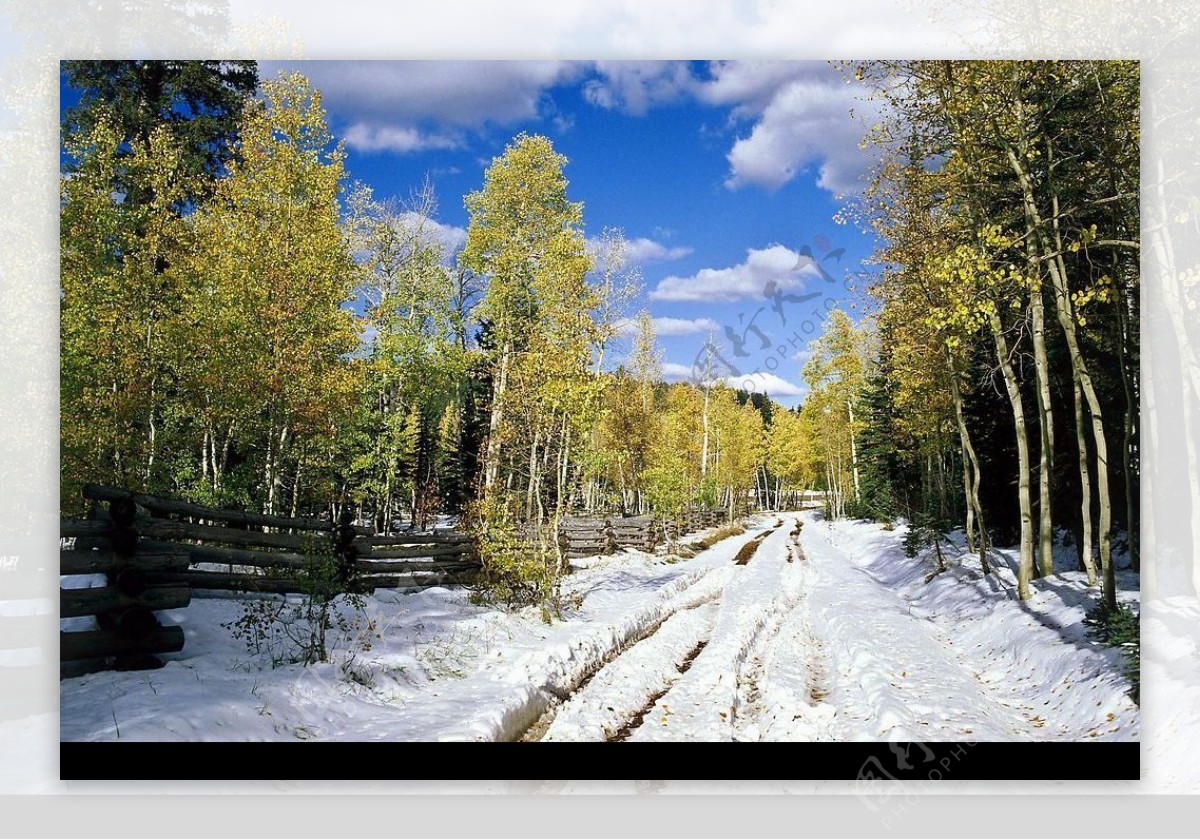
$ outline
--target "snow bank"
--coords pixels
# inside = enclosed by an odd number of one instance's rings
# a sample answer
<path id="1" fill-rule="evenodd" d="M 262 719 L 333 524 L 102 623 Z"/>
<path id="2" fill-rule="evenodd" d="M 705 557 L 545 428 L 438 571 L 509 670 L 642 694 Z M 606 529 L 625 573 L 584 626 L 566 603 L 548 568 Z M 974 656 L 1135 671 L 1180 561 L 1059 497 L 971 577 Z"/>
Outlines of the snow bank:
<path id="1" fill-rule="evenodd" d="M 368 597 L 363 612 L 342 608 L 343 630 L 334 631 L 328 664 L 272 668 L 265 654 L 249 652 L 224 626 L 241 616 L 244 602 L 232 597 L 196 597 L 187 609 L 168 611 L 165 621 L 184 627 L 187 645 L 159 671 L 93 674 L 61 682 L 61 737 L 65 740 L 503 740 L 517 738 L 550 709 L 556 713 L 543 734 L 547 740 L 836 740 L 1135 739 L 1140 725 L 1117 652 L 1090 641 L 1081 621 L 1096 594 L 1072 571 L 1035 583 L 1035 598 L 1024 604 L 1015 599 L 1015 557 L 1001 551 L 998 573 L 984 578 L 972 558 L 955 555 L 948 570 L 926 582 L 930 564 L 903 556 L 902 532 L 860 522 L 826 523 L 806 512 L 798 544 L 792 535 L 795 516 L 759 518 L 749 530 L 684 561 L 632 551 L 590 560 L 563 583 L 567 615 L 548 626 L 534 609 L 513 613 L 472 605 L 465 590 L 436 588 L 414 593 L 380 590 Z M 1150 630 L 1179 639 L 1170 628 L 1194 619 L 1194 607 L 1162 612 Z M 1137 607 L 1136 574 L 1122 572 L 1120 599 Z M 762 539 L 746 566 L 732 562 L 744 545 Z M 1181 743 L 1171 755 L 1181 760 L 1188 746 Z M 1159 670 L 1179 671 L 1174 659 Z"/>
<path id="2" fill-rule="evenodd" d="M 820 581 L 810 597 L 815 621 L 827 630 L 827 653 L 834 672 L 829 700 L 840 709 L 832 736 L 900 740 L 1137 739 L 1140 726 L 1138 707 L 1130 700 L 1119 652 L 1091 641 L 1081 620 L 1099 596 L 1098 589 L 1088 589 L 1081 572 L 1067 572 L 1034 582 L 1034 597 L 1023 603 L 1015 597 L 1015 557 L 1012 551 L 998 552 L 1004 561 L 993 575 L 983 576 L 973 555 L 955 557 L 948 571 L 925 581 L 933 565 L 903 555 L 903 528 L 891 531 L 861 522 L 823 523 L 814 516 L 801 535 L 808 555 L 818 558 Z M 1121 574 L 1121 600 L 1137 606 L 1136 575 Z"/>
<path id="3" fill-rule="evenodd" d="M 331 633 L 331 662 L 305 668 L 295 664 L 271 669 L 267 655 L 251 653 L 222 626 L 240 617 L 244 601 L 234 597 L 196 597 L 187 609 L 167 611 L 163 621 L 184 627 L 187 644 L 157 672 L 100 672 L 60 682 L 60 732 L 62 740 L 247 741 L 290 740 L 445 740 L 513 738 L 618 651 L 639 640 L 676 612 L 705 603 L 722 590 L 734 552 L 756 532 L 722 542 L 688 562 L 669 563 L 661 557 L 630 551 L 600 561 L 566 578 L 564 600 L 580 602 L 563 620 L 546 626 L 536 609 L 513 613 L 471 605 L 464 589 L 433 588 L 412 594 L 380 589 L 367 598 L 364 611 L 340 610 L 347 629 Z"/>

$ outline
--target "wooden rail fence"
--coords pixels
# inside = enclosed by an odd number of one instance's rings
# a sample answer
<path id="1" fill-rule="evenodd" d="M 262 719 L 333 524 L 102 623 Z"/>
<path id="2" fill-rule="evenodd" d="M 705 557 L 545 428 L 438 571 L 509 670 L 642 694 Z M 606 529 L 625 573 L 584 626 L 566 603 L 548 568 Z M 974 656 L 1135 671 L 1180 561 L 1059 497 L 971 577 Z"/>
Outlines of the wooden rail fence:
<path id="1" fill-rule="evenodd" d="M 666 539 L 675 540 L 682 535 L 718 525 L 726 519 L 726 512 L 704 509 L 690 511 L 677 518 L 663 520 L 652 516 L 623 517 L 619 518 L 573 517 L 560 519 L 558 532 L 560 545 L 567 556 L 576 558 L 609 554 L 626 547 L 651 552 Z"/>
<path id="2" fill-rule="evenodd" d="M 348 513 L 337 523 L 327 519 L 286 517 L 210 507 L 97 485 L 86 485 L 82 494 L 94 504 L 89 519 L 62 519 L 59 533 L 65 541 L 60 551 L 61 576 L 104 574 L 104 586 L 60 587 L 60 615 L 64 618 L 95 616 L 96 629 L 60 631 L 61 661 L 100 660 L 118 669 L 153 668 L 163 664 L 157 655 L 181 651 L 185 640 L 183 628 L 163 623 L 161 612 L 188 607 L 195 589 L 254 593 L 301 594 L 322 591 L 368 592 L 378 588 L 401 588 L 472 583 L 481 567 L 471 536 L 451 531 L 374 535 L 369 528 L 352 525 Z M 666 521 L 650 516 L 613 518 L 573 517 L 560 519 L 557 539 L 568 558 L 609 554 L 626 547 L 651 552 L 665 540 L 717 525 L 725 519 L 724 511 L 696 510 Z"/>
<path id="3" fill-rule="evenodd" d="M 105 586 L 85 588 L 60 588 L 61 617 L 95 616 L 98 629 L 60 632 L 60 660 L 109 660 L 118 669 L 159 667 L 157 655 L 182 650 L 185 635 L 179 626 L 163 625 L 157 612 L 188 606 L 194 589 L 268 593 L 310 593 L 318 586 L 363 593 L 378 588 L 420 587 L 471 582 L 480 567 L 469 535 L 451 532 L 415 533 L 375 536 L 370 529 L 352 525 L 347 515 L 339 522 L 310 518 L 293 518 L 214 508 L 96 485 L 87 485 L 83 495 L 95 503 L 91 519 L 62 519 L 59 535 L 75 543 L 60 550 L 60 575 L 105 574 Z"/>

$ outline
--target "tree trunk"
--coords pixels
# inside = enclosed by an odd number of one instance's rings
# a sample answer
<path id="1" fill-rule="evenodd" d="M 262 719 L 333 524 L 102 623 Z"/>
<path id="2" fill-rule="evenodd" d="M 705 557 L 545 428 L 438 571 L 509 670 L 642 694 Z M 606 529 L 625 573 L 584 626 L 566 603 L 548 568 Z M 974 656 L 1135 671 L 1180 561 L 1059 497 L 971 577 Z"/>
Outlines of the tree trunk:
<path id="1" fill-rule="evenodd" d="M 851 400 L 847 400 L 847 404 L 849 423 L 848 427 L 851 455 L 854 493 L 856 502 L 860 500 L 861 496 L 861 491 L 857 458 L 856 444 L 854 430 L 854 416 Z"/>
<path id="2" fill-rule="evenodd" d="M 947 350 L 947 361 L 950 368 L 950 383 L 963 457 L 964 487 L 967 506 L 967 521 L 968 541 L 972 538 L 972 518 L 978 526 L 977 546 L 972 546 L 972 550 L 978 549 L 982 571 L 986 576 L 991 570 L 987 558 L 987 551 L 990 546 L 987 534 L 984 515 L 979 496 L 979 489 L 981 485 L 981 471 L 977 455 L 973 446 L 964 414 L 962 396 L 952 358 Z"/>
<path id="3" fill-rule="evenodd" d="M 1054 288 L 1056 316 L 1065 336 L 1073 372 L 1078 377 L 1091 417 L 1091 428 L 1097 462 L 1097 484 L 1099 504 L 1099 543 L 1101 566 L 1104 582 L 1104 602 L 1110 609 L 1116 606 L 1115 577 L 1111 554 L 1111 502 L 1108 475 L 1108 455 L 1101 406 L 1086 364 L 1078 345 L 1073 308 L 1067 283 L 1065 265 L 1061 257 L 1062 245 L 1057 223 L 1059 209 L 1057 195 L 1051 195 L 1054 242 L 1048 239 L 1035 201 L 1032 183 L 1029 176 L 1014 150 L 1010 147 L 1007 152 L 1012 167 L 1021 185 L 1026 212 L 1033 221 L 1039 246 L 1046 261 Z"/>
<path id="4" fill-rule="evenodd" d="M 1080 547 L 1082 564 L 1087 573 L 1088 585 L 1093 587 L 1098 582 L 1093 551 L 1092 491 L 1090 477 L 1089 457 L 1085 432 L 1083 400 L 1078 377 L 1073 375 L 1073 387 L 1075 418 L 1081 492 L 1082 537 Z"/>
<path id="5" fill-rule="evenodd" d="M 1135 396 L 1136 390 L 1132 380 L 1135 373 L 1131 373 L 1129 365 L 1130 354 L 1128 350 L 1130 340 L 1128 315 L 1126 311 L 1126 294 L 1122 291 L 1118 302 L 1119 320 L 1119 339 L 1120 357 L 1119 362 L 1125 405 L 1123 421 L 1123 434 L 1122 457 L 1125 489 L 1127 533 L 1132 566 L 1135 571 L 1140 570 L 1138 477 L 1132 461 L 1134 444 L 1137 433 L 1137 412 Z"/>
<path id="6" fill-rule="evenodd" d="M 827 499 L 826 499 L 829 509 L 831 519 L 836 518 L 836 509 L 834 504 L 833 491 L 834 488 L 832 476 L 832 461 L 826 463 L 826 471 Z"/>
<path id="7" fill-rule="evenodd" d="M 263 481 L 267 491 L 267 499 L 263 507 L 263 513 L 269 515 L 273 514 L 271 489 L 273 488 L 273 482 L 274 466 L 273 462 L 274 454 L 274 436 L 273 432 L 268 432 L 267 437 L 267 448 L 265 456 L 265 462 L 263 470 Z"/>
<path id="8" fill-rule="evenodd" d="M 562 443 L 560 452 L 558 482 L 558 491 L 559 501 L 558 508 L 560 512 L 568 510 L 570 506 L 569 469 L 570 446 L 571 440 L 570 418 L 564 415 L 563 424 Z"/>
<path id="9" fill-rule="evenodd" d="M 203 433 L 202 442 L 202 455 L 201 459 L 202 471 L 202 480 L 204 484 L 209 484 L 209 446 L 210 434 L 206 425 Z"/>
<path id="10" fill-rule="evenodd" d="M 537 491 L 538 462 L 537 458 L 540 439 L 540 430 L 536 430 L 530 450 L 525 509 L 525 517 L 527 521 L 533 521 L 534 505 L 534 498 Z"/>
<path id="11" fill-rule="evenodd" d="M 292 486 L 292 494 L 290 516 L 296 519 L 298 512 L 298 503 L 300 496 L 301 481 L 303 462 L 303 456 L 298 460 Z"/>
<path id="12" fill-rule="evenodd" d="M 506 344 L 502 350 L 499 371 L 494 383 L 488 439 L 486 448 L 483 490 L 485 497 L 489 495 L 493 489 L 499 474 L 500 456 L 500 431 L 504 416 L 504 401 L 510 364 L 511 346 Z"/>
<path id="13" fill-rule="evenodd" d="M 265 478 L 267 485 L 267 499 L 264 513 L 271 515 L 275 514 L 278 492 L 282 484 L 282 471 L 283 457 L 289 433 L 286 424 L 281 429 L 277 443 L 275 443 L 273 435 L 269 438 Z"/>
<path id="14" fill-rule="evenodd" d="M 975 535 L 974 508 L 971 498 L 972 485 L 969 462 L 965 452 L 961 460 L 964 486 L 965 518 L 965 529 L 968 551 L 973 552 L 977 550 L 977 544 Z M 963 445 L 960 426 L 960 446 Z"/>
<path id="15" fill-rule="evenodd" d="M 148 440 L 148 448 L 145 475 L 143 481 L 143 488 L 146 493 L 150 491 L 156 451 L 156 428 L 155 417 L 156 385 L 157 377 L 151 376 L 149 382 L 147 430 Z M 148 367 L 153 371 L 155 364 L 153 350 L 153 324 L 148 322 L 146 330 L 146 351 Z"/>
<path id="16" fill-rule="evenodd" d="M 1100 403 L 1077 340 L 1073 307 L 1066 284 L 1065 273 L 1052 259 L 1050 265 L 1055 284 L 1058 319 L 1066 337 L 1073 372 L 1077 375 L 1090 413 L 1092 434 L 1096 455 L 1096 467 L 1099 508 L 1099 547 L 1104 586 L 1104 602 L 1110 608 L 1116 608 L 1115 572 L 1111 554 L 1111 524 L 1112 512 L 1110 492 L 1108 448 L 1104 429 Z M 1057 198 L 1053 212 L 1057 213 Z"/>
<path id="17" fill-rule="evenodd" d="M 1041 288 L 1031 290 L 1031 302 L 1038 416 L 1040 436 L 1039 467 L 1039 498 L 1038 511 L 1039 525 L 1038 574 L 1043 577 L 1053 574 L 1053 531 L 1051 515 L 1051 478 L 1053 466 L 1054 430 L 1052 407 L 1050 402 L 1049 371 L 1045 342 L 1044 305 Z"/>
<path id="18" fill-rule="evenodd" d="M 143 483 L 143 489 L 148 493 L 151 489 L 154 463 L 156 452 L 156 426 L 153 406 L 150 407 L 148 419 L 148 453 L 147 457 L 146 470 Z M 153 393 L 154 387 L 152 379 L 151 384 L 151 399 L 153 399 Z"/>
<path id="19" fill-rule="evenodd" d="M 1019 386 L 1009 358 L 1008 344 L 998 315 L 994 310 L 989 313 L 990 328 L 996 345 L 997 356 L 1002 372 L 1014 419 L 1019 466 L 1020 548 L 1018 575 L 1018 596 L 1024 601 L 1032 595 L 1030 584 L 1033 575 L 1034 557 L 1030 484 L 1030 459 L 1026 423 Z"/>

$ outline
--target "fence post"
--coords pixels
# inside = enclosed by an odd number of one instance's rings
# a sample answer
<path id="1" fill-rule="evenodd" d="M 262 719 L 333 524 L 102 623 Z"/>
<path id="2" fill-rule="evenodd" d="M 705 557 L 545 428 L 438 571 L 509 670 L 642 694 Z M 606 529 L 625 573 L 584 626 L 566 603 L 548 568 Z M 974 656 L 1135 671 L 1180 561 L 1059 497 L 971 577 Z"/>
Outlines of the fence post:
<path id="1" fill-rule="evenodd" d="M 140 535 L 136 526 L 137 507 L 133 499 L 117 499 L 109 502 L 109 517 L 110 521 L 109 542 L 115 563 L 106 574 L 109 585 L 115 586 L 119 594 L 131 600 L 140 600 L 148 588 L 146 573 L 136 565 Z M 143 642 L 162 626 L 154 612 L 145 606 L 139 604 L 114 610 L 97 615 L 97 621 L 101 628 L 114 630 L 118 635 L 135 643 Z M 116 654 L 113 667 L 118 671 L 155 669 L 163 666 L 162 660 L 145 650 L 141 644 L 135 644 L 132 650 Z"/>
<path id="2" fill-rule="evenodd" d="M 354 544 L 356 532 L 353 526 L 353 516 L 348 505 L 344 505 L 333 530 L 332 538 L 334 554 L 338 565 L 336 576 L 336 581 L 340 583 L 349 584 L 352 579 L 355 563 L 358 557 L 358 549 Z"/>
<path id="3" fill-rule="evenodd" d="M 602 522 L 602 528 L 604 536 L 604 545 L 603 554 L 608 555 L 615 553 L 617 549 L 617 543 L 610 518 L 605 518 Z"/>

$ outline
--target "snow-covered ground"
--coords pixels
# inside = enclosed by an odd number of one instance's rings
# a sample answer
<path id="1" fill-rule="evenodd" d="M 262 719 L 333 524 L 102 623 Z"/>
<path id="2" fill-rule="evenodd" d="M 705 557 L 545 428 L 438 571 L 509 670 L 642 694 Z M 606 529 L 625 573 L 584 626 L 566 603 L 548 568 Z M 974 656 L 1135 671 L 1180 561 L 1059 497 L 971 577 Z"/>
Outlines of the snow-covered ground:
<path id="1" fill-rule="evenodd" d="M 360 611 L 345 609 L 346 631 L 335 631 L 330 663 L 272 668 L 264 654 L 252 654 L 221 625 L 241 616 L 244 601 L 197 596 L 188 608 L 167 613 L 166 621 L 184 626 L 188 642 L 160 671 L 103 672 L 62 680 L 60 721 L 63 740 L 509 740 L 518 738 L 556 740 L 880 740 L 1137 739 L 1140 724 L 1117 653 L 1089 640 L 1080 621 L 1093 596 L 1074 571 L 1035 583 L 1036 597 L 1024 605 L 1015 598 L 1014 558 L 1006 552 L 1000 572 L 985 579 L 969 557 L 925 583 L 930 564 L 903 556 L 902 532 L 860 522 L 827 523 L 808 513 L 758 516 L 743 535 L 731 537 L 687 560 L 632 551 L 588 561 L 566 579 L 564 619 L 547 625 L 536 610 L 510 613 L 470 604 L 467 591 L 437 588 L 409 594 L 379 589 Z M 1124 575 L 1122 599 L 1137 605 L 1136 576 Z M 758 545 L 744 565 L 733 562 L 751 541 Z"/>

